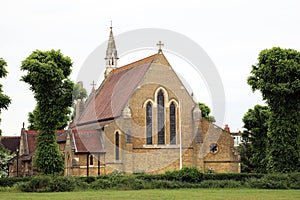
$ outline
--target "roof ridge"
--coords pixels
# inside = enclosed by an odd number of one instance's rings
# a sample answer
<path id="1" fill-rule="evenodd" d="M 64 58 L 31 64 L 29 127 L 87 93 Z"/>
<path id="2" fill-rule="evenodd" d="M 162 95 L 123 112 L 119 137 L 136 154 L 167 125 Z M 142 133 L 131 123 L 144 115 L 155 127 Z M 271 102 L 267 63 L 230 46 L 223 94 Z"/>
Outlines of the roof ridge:
<path id="1" fill-rule="evenodd" d="M 155 56 L 159 55 L 157 54 L 158 53 L 154 54 L 145 58 L 143 58 L 139 60 L 133 62 L 117 68 L 113 69 L 112 73 L 110 74 L 115 74 L 115 73 L 125 70 L 130 69 L 139 65 L 140 63 L 141 65 L 143 61 L 150 61 L 151 59 L 153 60 Z"/>

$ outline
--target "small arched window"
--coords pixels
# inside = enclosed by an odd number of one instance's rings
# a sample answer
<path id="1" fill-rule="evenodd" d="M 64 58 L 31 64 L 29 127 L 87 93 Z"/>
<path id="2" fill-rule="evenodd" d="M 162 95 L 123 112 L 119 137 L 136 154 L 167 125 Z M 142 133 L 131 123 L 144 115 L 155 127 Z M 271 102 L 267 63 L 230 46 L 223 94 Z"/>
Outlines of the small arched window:
<path id="1" fill-rule="evenodd" d="M 150 102 L 148 104 L 147 102 L 146 109 L 146 144 L 152 144 L 152 106 Z"/>
<path id="2" fill-rule="evenodd" d="M 165 144 L 165 116 L 164 99 L 164 95 L 161 89 L 158 93 L 157 98 L 157 113 L 158 131 L 158 144 Z"/>
<path id="3" fill-rule="evenodd" d="M 116 132 L 115 137 L 115 159 L 118 160 L 119 160 L 119 149 L 120 143 L 119 138 L 119 134 L 120 133 Z"/>
<path id="4" fill-rule="evenodd" d="M 170 144 L 176 144 L 176 107 L 174 103 L 172 102 L 170 106 Z"/>

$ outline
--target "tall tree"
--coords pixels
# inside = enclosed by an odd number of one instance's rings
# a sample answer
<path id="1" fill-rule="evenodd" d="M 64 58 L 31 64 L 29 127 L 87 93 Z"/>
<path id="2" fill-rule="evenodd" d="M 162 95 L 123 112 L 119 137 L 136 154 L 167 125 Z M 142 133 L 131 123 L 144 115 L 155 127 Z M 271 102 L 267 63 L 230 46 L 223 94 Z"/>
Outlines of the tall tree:
<path id="1" fill-rule="evenodd" d="M 83 88 L 81 84 L 78 83 L 74 85 L 72 96 L 73 102 L 74 103 L 74 100 L 83 99 L 87 97 L 87 91 Z M 28 124 L 29 122 L 28 129 L 31 130 L 39 130 L 39 128 L 37 126 L 38 123 L 36 121 L 37 112 L 37 108 L 35 106 L 35 109 L 31 112 L 28 113 Z M 67 115 L 65 115 L 65 118 L 61 121 L 60 121 L 58 126 L 58 130 L 62 130 L 67 127 L 68 124 L 71 118 L 71 116 Z M 73 106 L 74 107 L 75 105 L 73 105 Z M 74 109 L 76 108 L 72 108 Z"/>
<path id="2" fill-rule="evenodd" d="M 0 83 L 0 114 L 3 109 L 7 109 L 9 104 L 11 103 L 11 100 L 7 95 L 3 94 L 2 86 Z M 3 58 L 0 58 L 0 78 L 2 78 L 6 77 L 8 72 L 7 71 L 5 67 L 7 66 L 7 64 Z M 2 132 L 0 129 L 0 136 Z M 1 123 L 1 118 L 0 121 Z"/>
<path id="3" fill-rule="evenodd" d="M 266 172 L 267 157 L 266 153 L 269 146 L 268 143 L 267 130 L 268 132 L 268 123 L 270 114 L 269 107 L 265 106 L 257 105 L 253 109 L 249 109 L 243 118 L 244 126 L 245 129 L 242 134 L 242 137 L 245 143 L 241 148 L 246 148 L 244 152 L 248 152 L 248 154 L 245 153 L 244 156 L 248 156 L 248 161 L 242 157 L 242 159 L 245 163 L 250 162 L 249 168 L 255 172 L 264 173 Z"/>
<path id="4" fill-rule="evenodd" d="M 64 168 L 64 163 L 63 156 L 60 152 L 56 140 L 56 131 L 69 114 L 70 114 L 70 107 L 72 104 L 72 99 L 73 83 L 69 78 L 71 71 L 72 63 L 70 58 L 65 56 L 58 50 L 44 51 L 36 50 L 22 62 L 21 70 L 28 72 L 20 79 L 29 84 L 32 91 L 37 102 L 35 117 L 35 126 L 39 129 L 37 141 L 37 149 L 35 153 L 35 164 L 42 174 L 52 174 L 61 173 Z"/>
<path id="5" fill-rule="evenodd" d="M 251 76 L 248 79 L 248 83 L 252 88 L 253 91 L 260 90 L 263 98 L 266 101 L 270 108 L 270 118 L 268 130 L 269 148 L 268 147 L 267 158 L 268 159 L 267 168 L 268 172 L 288 172 L 299 171 L 300 167 L 300 86 L 300 52 L 292 49 L 282 49 L 278 47 L 273 47 L 275 48 L 262 50 L 258 57 L 258 63 L 252 66 Z"/>
<path id="6" fill-rule="evenodd" d="M 204 118 L 210 122 L 216 122 L 215 117 L 210 115 L 211 110 L 206 104 L 199 102 L 198 104 L 200 111 L 201 109 L 201 114 L 203 118 Z"/>

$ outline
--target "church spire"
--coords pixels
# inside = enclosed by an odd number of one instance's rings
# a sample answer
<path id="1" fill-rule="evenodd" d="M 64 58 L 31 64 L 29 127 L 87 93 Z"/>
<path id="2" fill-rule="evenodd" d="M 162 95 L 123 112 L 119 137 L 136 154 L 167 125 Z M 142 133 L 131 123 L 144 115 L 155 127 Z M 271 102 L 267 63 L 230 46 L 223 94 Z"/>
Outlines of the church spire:
<path id="1" fill-rule="evenodd" d="M 112 24 L 110 28 L 110 33 L 107 47 L 105 61 L 106 59 L 106 65 L 105 78 L 113 69 L 113 68 L 117 67 L 117 62 L 118 58 L 117 51 L 113 34 L 112 29 Z"/>

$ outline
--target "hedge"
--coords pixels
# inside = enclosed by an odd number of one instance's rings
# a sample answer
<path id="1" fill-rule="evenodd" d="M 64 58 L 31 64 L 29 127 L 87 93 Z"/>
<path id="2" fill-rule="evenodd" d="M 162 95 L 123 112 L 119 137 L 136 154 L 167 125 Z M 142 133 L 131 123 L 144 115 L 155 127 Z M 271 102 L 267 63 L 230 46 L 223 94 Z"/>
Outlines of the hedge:
<path id="1" fill-rule="evenodd" d="M 231 173 L 217 174 L 204 174 L 195 168 L 188 167 L 181 170 L 170 171 L 163 174 L 154 175 L 148 174 L 134 174 L 128 175 L 117 173 L 111 175 L 107 175 L 84 177 L 49 176 L 41 176 L 18 178 L 0 178 L 0 187 L 17 187 L 19 190 L 27 192 L 55 192 L 93 189 L 91 190 L 108 189 L 128 190 L 151 189 L 195 188 L 239 188 L 244 187 L 266 189 L 300 189 L 300 173 L 286 174 L 248 174 L 244 173 L 236 174 Z"/>

